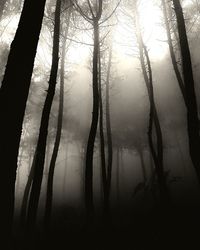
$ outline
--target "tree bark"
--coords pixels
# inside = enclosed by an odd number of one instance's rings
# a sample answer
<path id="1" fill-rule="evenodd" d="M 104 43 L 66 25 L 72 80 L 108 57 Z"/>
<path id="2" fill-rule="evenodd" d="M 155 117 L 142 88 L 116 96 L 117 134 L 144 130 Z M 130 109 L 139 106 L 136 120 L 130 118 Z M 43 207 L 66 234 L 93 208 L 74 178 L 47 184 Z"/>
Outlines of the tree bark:
<path id="1" fill-rule="evenodd" d="M 0 155 L 1 175 L 0 181 L 1 185 L 1 199 L 4 201 L 1 206 L 3 217 L 2 223 L 3 223 L 2 227 L 5 233 L 10 233 L 13 218 L 14 206 L 15 182 L 16 176 L 18 152 L 22 129 L 22 125 L 31 79 L 38 42 L 44 13 L 45 0 L 25 0 L 22 12 L 16 33 L 13 41 L 11 45 L 10 51 L 5 72 L 0 92 L 0 114 L 1 118 L 0 129 Z M 3 226 L 5 221 L 5 227 Z"/>
<path id="2" fill-rule="evenodd" d="M 100 47 L 99 49 L 99 121 L 100 139 L 100 146 L 101 164 L 102 183 L 103 185 L 103 197 L 104 211 L 106 210 L 107 190 L 107 174 L 106 168 L 105 149 L 105 141 L 104 136 L 103 117 L 103 108 L 102 91 L 101 72 L 101 62 Z"/>
<path id="3" fill-rule="evenodd" d="M 108 66 L 106 81 L 106 129 L 107 135 L 108 153 L 107 172 L 107 193 L 108 191 L 107 198 L 107 202 L 106 200 L 107 208 L 107 213 L 109 213 L 110 207 L 110 196 L 111 188 L 112 170 L 113 153 L 112 136 L 111 124 L 110 113 L 110 74 L 111 70 L 112 52 L 112 45 L 109 51 Z"/>
<path id="4" fill-rule="evenodd" d="M 57 157 L 59 149 L 61 136 L 62 130 L 63 113 L 64 99 L 64 85 L 65 69 L 66 39 L 68 33 L 70 18 L 71 13 L 69 11 L 69 16 L 67 22 L 67 26 L 65 34 L 65 36 L 63 44 L 61 60 L 60 81 L 60 92 L 59 109 L 58 114 L 57 129 L 55 142 L 53 150 L 52 157 L 50 163 L 48 178 L 47 188 L 47 192 L 45 208 L 44 222 L 46 229 L 48 229 L 50 225 L 52 209 L 53 191 L 53 182 L 55 167 Z"/>
<path id="5" fill-rule="evenodd" d="M 144 43 L 143 40 L 140 28 L 139 19 L 137 11 L 137 7 L 135 3 L 135 19 L 136 33 L 139 49 L 140 57 L 140 61 L 144 79 L 146 85 L 149 98 L 150 106 L 149 119 L 148 134 L 148 138 L 150 150 L 154 161 L 160 195 L 160 200 L 163 205 L 169 200 L 169 196 L 164 172 L 163 161 L 163 144 L 162 133 L 159 120 L 155 103 L 154 98 L 154 94 L 151 63 L 150 61 L 148 52 Z M 157 142 L 157 148 L 154 144 L 153 139 L 153 124 L 155 127 L 156 136 Z"/>
<path id="6" fill-rule="evenodd" d="M 145 46 L 144 47 L 144 52 L 146 57 L 149 75 L 149 90 L 150 110 L 149 130 L 148 132 L 150 147 L 152 151 L 152 155 L 154 159 L 155 167 L 158 180 L 159 190 L 160 188 L 161 202 L 165 205 L 169 200 L 169 194 L 166 182 L 163 163 L 163 141 L 161 128 L 155 103 L 154 98 L 154 93 L 152 76 L 152 72 L 151 65 L 149 57 L 148 52 Z M 157 149 L 155 152 L 155 147 L 153 150 L 153 136 L 152 131 L 153 127 L 153 123 L 154 123 L 156 132 L 157 145 Z"/>
<path id="7" fill-rule="evenodd" d="M 184 83 L 180 72 L 178 67 L 174 50 L 172 39 L 170 31 L 170 28 L 168 18 L 166 5 L 165 0 L 162 0 L 162 4 L 163 10 L 164 18 L 166 29 L 168 42 L 170 54 L 172 63 L 174 70 L 179 86 L 180 89 L 184 100 L 184 102 L 187 108 L 187 103 L 185 89 Z"/>
<path id="8" fill-rule="evenodd" d="M 28 176 L 28 180 L 27 180 L 23 196 L 21 208 L 20 215 L 20 219 L 21 227 L 24 228 L 26 220 L 26 215 L 27 211 L 28 201 L 29 196 L 32 183 L 34 175 L 34 171 L 36 156 L 36 152 L 35 152 L 32 163 L 29 175 Z"/>
<path id="9" fill-rule="evenodd" d="M 34 230 L 36 222 L 37 212 L 40 194 L 43 175 L 45 156 L 46 144 L 48 133 L 49 115 L 50 117 L 51 108 L 55 92 L 56 83 L 58 67 L 59 55 L 59 48 L 60 22 L 61 4 L 61 0 L 57 0 L 56 4 L 55 17 L 54 35 L 53 40 L 53 44 L 52 63 L 48 91 L 43 110 L 42 115 L 39 133 L 39 136 L 36 149 L 36 155 L 34 175 L 30 196 L 28 209 L 27 216 L 27 229 L 31 231 Z"/>
<path id="10" fill-rule="evenodd" d="M 93 25 L 94 31 L 94 39 L 93 60 L 93 104 L 92 121 L 88 140 L 86 152 L 86 158 L 85 179 L 85 193 L 86 215 L 86 219 L 89 224 L 92 223 L 94 215 L 93 193 L 93 162 L 94 146 L 96 135 L 98 122 L 99 112 L 99 98 L 98 77 L 98 61 L 99 39 L 99 26 L 98 21 L 94 21 Z"/>
<path id="11" fill-rule="evenodd" d="M 199 183 L 200 183 L 200 155 L 199 153 L 200 147 L 199 124 L 197 104 L 195 90 L 195 85 L 193 75 L 192 65 L 190 51 L 187 36 L 184 18 L 183 11 L 179 0 L 173 0 L 173 3 L 177 21 L 178 27 L 179 40 L 180 44 L 182 61 L 183 75 L 184 79 L 186 96 L 187 102 L 187 127 L 189 142 L 189 150 L 191 159 L 196 172 Z"/>

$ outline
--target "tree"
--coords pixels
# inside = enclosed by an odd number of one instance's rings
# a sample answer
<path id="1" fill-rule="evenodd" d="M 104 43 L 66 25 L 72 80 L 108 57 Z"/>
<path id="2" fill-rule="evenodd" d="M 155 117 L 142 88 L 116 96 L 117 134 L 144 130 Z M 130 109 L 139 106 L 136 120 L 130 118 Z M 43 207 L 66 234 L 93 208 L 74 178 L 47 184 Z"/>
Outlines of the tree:
<path id="1" fill-rule="evenodd" d="M 17 160 L 20 140 L 24 115 L 30 84 L 34 63 L 35 56 L 44 13 L 45 0 L 39 0 L 33 1 L 29 0 L 25 0 L 18 27 L 13 41 L 11 47 L 0 92 L 0 114 L 2 120 L 0 126 L 0 164 L 2 168 L 0 184 L 1 183 L 2 200 L 4 201 L 1 207 L 3 211 L 5 226 L 5 231 L 7 227 L 10 233 L 13 216 L 14 206 L 15 183 L 17 166 Z"/>
<path id="2" fill-rule="evenodd" d="M 45 227 L 48 228 L 50 223 L 51 217 L 52 206 L 53 194 L 53 182 L 55 167 L 57 157 L 59 149 L 61 137 L 62 129 L 63 114 L 64 98 L 64 78 L 65 70 L 66 44 L 70 22 L 71 10 L 70 8 L 68 12 L 68 17 L 66 21 L 67 25 L 64 37 L 61 59 L 60 80 L 60 88 L 59 107 L 58 114 L 57 127 L 56 136 L 52 155 L 49 168 L 48 180 L 47 187 L 47 191 L 45 209 L 45 214 L 44 219 Z"/>
<path id="3" fill-rule="evenodd" d="M 156 172 L 160 195 L 160 201 L 164 204 L 169 201 L 169 196 L 166 181 L 163 164 L 163 141 L 161 128 L 156 106 L 154 98 L 154 93 L 153 82 L 152 69 L 148 51 L 144 43 L 142 35 L 140 26 L 138 13 L 137 8 L 137 3 L 136 1 L 134 6 L 135 12 L 135 20 L 136 35 L 139 49 L 140 61 L 142 71 L 144 79 L 147 89 L 150 105 L 149 120 L 148 131 L 148 135 L 149 145 L 152 157 L 154 161 L 155 169 Z M 156 146 L 154 145 L 153 138 L 153 125 L 155 126 L 156 140 Z"/>
<path id="4" fill-rule="evenodd" d="M 170 54 L 174 71 L 179 85 L 179 87 L 181 91 L 184 101 L 184 102 L 187 108 L 187 103 L 185 89 L 184 83 L 179 69 L 178 66 L 174 49 L 173 44 L 172 38 L 170 30 L 170 22 L 168 18 L 167 9 L 166 3 L 165 0 L 162 0 L 162 4 L 164 19 L 165 24 L 166 28 L 168 42 Z"/>
<path id="5" fill-rule="evenodd" d="M 99 43 L 99 21 L 101 17 L 102 11 L 102 1 L 100 0 L 99 3 L 98 7 L 96 10 L 96 15 L 92 14 L 93 16 L 92 24 L 93 26 L 94 41 L 93 58 L 93 106 L 92 119 L 91 126 L 88 139 L 86 154 L 86 158 L 85 179 L 85 197 L 87 217 L 88 221 L 94 220 L 93 219 L 94 212 L 93 195 L 93 186 L 92 182 L 93 174 L 93 159 L 94 145 L 96 134 L 98 122 L 99 108 L 99 99 L 98 78 L 98 65 Z"/>
<path id="6" fill-rule="evenodd" d="M 108 215 L 110 208 L 110 194 L 111 188 L 112 170 L 113 153 L 112 136 L 111 124 L 110 113 L 110 75 L 111 71 L 112 55 L 112 44 L 111 47 L 109 49 L 108 62 L 108 66 L 106 80 L 106 129 L 107 137 L 108 151 L 107 170 L 107 187 L 106 204 L 106 212 Z"/>
<path id="7" fill-rule="evenodd" d="M 81 8 L 75 0 L 73 4 L 76 8 L 86 20 L 92 24 L 93 30 L 94 41 L 93 50 L 93 69 L 92 74 L 93 80 L 92 78 L 93 94 L 93 103 L 92 120 L 88 139 L 86 153 L 85 179 L 85 194 L 86 216 L 88 224 L 92 223 L 94 215 L 93 192 L 93 162 L 94 146 L 97 130 L 99 114 L 99 83 L 98 79 L 99 75 L 98 69 L 99 57 L 99 20 L 101 19 L 102 11 L 102 0 L 100 0 L 98 4 L 97 3 L 92 6 L 90 1 L 91 0 L 87 1 L 89 10 L 91 15 L 86 14 Z"/>
<path id="8" fill-rule="evenodd" d="M 101 163 L 101 169 L 102 179 L 103 189 L 104 207 L 104 212 L 106 209 L 106 205 L 107 187 L 107 177 L 106 164 L 105 147 L 104 128 L 104 124 L 103 117 L 104 119 L 103 104 L 103 96 L 102 92 L 103 92 L 102 84 L 102 80 L 101 73 L 102 75 L 101 64 L 101 58 L 100 47 L 99 50 L 99 122 L 100 140 L 100 145 Z"/>
<path id="9" fill-rule="evenodd" d="M 20 219 L 21 226 L 23 227 L 25 226 L 27 210 L 29 194 L 30 194 L 31 187 L 34 176 L 34 172 L 36 157 L 36 152 L 35 152 L 32 162 L 31 168 L 28 176 L 28 181 L 27 179 L 26 185 L 24 191 L 22 202 L 21 208 Z"/>
<path id="10" fill-rule="evenodd" d="M 195 85 L 193 75 L 192 65 L 190 52 L 185 24 L 183 12 L 181 4 L 179 0 L 173 0 L 174 10 L 176 15 L 178 30 L 179 40 L 181 52 L 182 65 L 186 96 L 187 106 L 187 127 L 189 142 L 189 148 L 190 156 L 196 172 L 199 183 L 200 181 L 200 156 L 199 151 L 200 147 L 199 124 L 197 104 L 195 90 Z"/>
<path id="11" fill-rule="evenodd" d="M 61 0 L 56 0 L 55 20 L 53 40 L 52 62 L 50 76 L 49 81 L 49 85 L 45 102 L 43 108 L 38 140 L 36 148 L 36 155 L 33 181 L 31 189 L 28 209 L 27 216 L 27 226 L 28 230 L 34 230 L 37 214 L 38 205 L 39 201 L 41 186 L 43 175 L 45 156 L 46 145 L 48 133 L 49 115 L 50 117 L 51 108 L 55 92 L 56 83 L 57 77 L 59 54 L 60 29 Z"/>

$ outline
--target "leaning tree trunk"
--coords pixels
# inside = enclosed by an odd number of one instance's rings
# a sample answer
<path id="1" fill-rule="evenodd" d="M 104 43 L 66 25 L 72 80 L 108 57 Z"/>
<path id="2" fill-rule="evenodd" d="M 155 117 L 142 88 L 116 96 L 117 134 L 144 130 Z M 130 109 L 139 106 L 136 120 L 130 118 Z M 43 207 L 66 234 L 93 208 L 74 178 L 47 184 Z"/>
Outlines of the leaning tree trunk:
<path id="1" fill-rule="evenodd" d="M 22 126 L 31 79 L 39 36 L 41 28 L 44 12 L 45 0 L 25 0 L 18 27 L 13 41 L 11 47 L 2 84 L 0 92 L 0 115 L 1 119 L 0 128 L 0 155 L 1 175 L 0 182 L 1 198 L 3 202 L 1 205 L 2 213 L 4 218 L 1 222 L 4 229 L 4 233 L 10 233 L 13 218 L 14 206 L 15 183 L 17 166 L 17 160 L 22 128 Z M 5 221 L 5 227 L 3 226 Z"/>
<path id="2" fill-rule="evenodd" d="M 58 67 L 59 55 L 59 48 L 60 22 L 61 4 L 61 0 L 57 0 L 55 14 L 55 24 L 54 28 L 53 47 L 52 63 L 50 77 L 49 82 L 49 86 L 42 114 L 41 122 L 40 127 L 39 136 L 36 149 L 36 158 L 35 162 L 34 175 L 30 196 L 28 209 L 27 216 L 27 227 L 28 231 L 30 230 L 34 230 L 37 214 L 39 200 L 43 175 L 45 156 L 46 144 L 48 133 L 49 115 L 50 117 L 51 108 L 55 92 L 56 83 Z"/>
<path id="3" fill-rule="evenodd" d="M 148 133 L 148 137 L 149 145 L 152 157 L 154 161 L 160 195 L 160 200 L 162 204 L 164 204 L 169 201 L 169 196 L 164 172 L 163 161 L 163 146 L 162 133 L 159 120 L 155 103 L 154 98 L 154 94 L 152 74 L 151 63 L 150 61 L 148 52 L 144 43 L 143 40 L 140 28 L 139 20 L 137 12 L 137 8 L 135 4 L 135 19 L 136 33 L 138 44 L 140 56 L 140 61 L 144 79 L 146 85 L 149 98 L 150 105 L 149 122 Z M 155 127 L 156 136 L 157 142 L 157 147 L 155 147 L 153 140 L 153 124 Z"/>
<path id="4" fill-rule="evenodd" d="M 158 180 L 159 190 L 160 188 L 161 201 L 164 204 L 169 201 L 169 194 L 166 182 L 163 163 L 163 144 L 162 133 L 157 111 L 154 99 L 154 93 L 152 76 L 152 72 L 151 65 L 149 57 L 148 52 L 145 46 L 143 45 L 145 57 L 146 57 L 148 70 L 149 74 L 149 90 L 150 110 L 150 114 L 149 131 L 148 131 L 150 147 L 152 151 L 152 155 L 154 159 L 155 167 Z M 152 140 L 153 135 L 152 131 L 153 127 L 152 127 L 154 122 L 156 132 L 157 144 L 157 151 L 153 151 L 153 138 Z"/>
<path id="5" fill-rule="evenodd" d="M 36 158 L 36 154 L 37 152 L 35 151 L 32 161 L 32 165 L 31 162 L 31 156 L 30 159 L 30 164 L 29 162 L 30 169 L 27 182 L 26 183 L 22 200 L 20 215 L 20 223 L 22 228 L 25 228 L 26 222 L 27 209 L 28 205 L 29 197 L 32 183 L 34 176 L 34 170 Z M 48 144 L 46 153 L 48 157 L 49 151 L 49 144 Z M 47 162 L 48 164 L 48 159 Z"/>
<path id="6" fill-rule="evenodd" d="M 99 26 L 98 21 L 94 21 L 93 25 L 94 31 L 94 39 L 93 60 L 93 104 L 92 121 L 88 140 L 86 152 L 86 157 L 85 178 L 85 196 L 86 212 L 86 216 L 88 224 L 92 223 L 94 214 L 93 193 L 93 162 L 94 146 L 97 129 L 98 124 L 99 108 L 99 99 L 98 78 L 98 61 L 99 39 Z"/>
<path id="7" fill-rule="evenodd" d="M 69 16 L 67 22 L 67 26 L 64 39 L 61 60 L 60 81 L 60 92 L 59 109 L 58 114 L 57 129 L 55 142 L 53 150 L 52 157 L 50 163 L 48 178 L 47 187 L 47 192 L 45 208 L 44 223 L 46 228 L 48 228 L 50 224 L 51 218 L 52 209 L 53 191 L 53 182 L 55 167 L 57 157 L 60 144 L 61 135 L 62 129 L 63 114 L 64 98 L 64 87 L 65 67 L 65 61 L 66 47 L 66 43 L 70 19 L 70 13 L 69 11 Z"/>
<path id="8" fill-rule="evenodd" d="M 113 153 L 112 136 L 111 124 L 110 113 L 110 74 L 111 70 L 112 52 L 112 45 L 109 51 L 108 68 L 107 72 L 106 85 L 106 127 L 107 137 L 108 151 L 108 155 L 107 174 L 107 191 L 108 193 L 106 199 L 107 197 L 106 206 L 107 212 L 109 215 L 110 205 L 110 196 L 111 188 L 112 170 Z"/>
<path id="9" fill-rule="evenodd" d="M 184 102 L 187 108 L 187 103 L 185 89 L 184 83 L 177 63 L 174 49 L 171 35 L 169 22 L 168 18 L 166 5 L 165 0 L 162 0 L 162 5 L 164 17 L 164 20 L 166 28 L 168 43 L 171 59 L 173 67 L 178 83 L 180 89 L 184 100 Z"/>
<path id="10" fill-rule="evenodd" d="M 27 208 L 28 204 L 28 200 L 29 196 L 32 183 L 34 175 L 34 169 L 36 157 L 36 152 L 35 152 L 32 163 L 30 171 L 28 176 L 28 180 L 27 180 L 23 195 L 21 208 L 20 215 L 20 219 L 21 227 L 23 228 L 25 226 L 26 218 Z"/>
<path id="11" fill-rule="evenodd" d="M 200 184 L 200 155 L 199 153 L 200 147 L 199 124 L 198 113 L 194 82 L 192 66 L 190 51 L 187 36 L 185 24 L 184 17 L 181 5 L 179 0 L 173 0 L 174 8 L 177 20 L 178 28 L 179 39 L 181 51 L 182 61 L 182 65 L 185 88 L 187 103 L 187 127 L 189 142 L 189 150 L 191 159 L 197 174 L 198 180 Z"/>

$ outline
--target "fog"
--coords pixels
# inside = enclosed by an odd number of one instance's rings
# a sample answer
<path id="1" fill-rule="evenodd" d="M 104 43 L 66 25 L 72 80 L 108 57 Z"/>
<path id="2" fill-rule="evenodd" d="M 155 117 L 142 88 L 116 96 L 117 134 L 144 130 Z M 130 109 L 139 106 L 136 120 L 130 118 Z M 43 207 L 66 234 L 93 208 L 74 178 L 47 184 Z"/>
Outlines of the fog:
<path id="1" fill-rule="evenodd" d="M 99 22 L 100 65 L 99 74 L 103 111 L 103 130 L 105 142 L 105 153 L 106 167 L 109 156 L 109 141 L 107 133 L 107 93 L 106 87 L 109 81 L 109 109 L 112 140 L 112 164 L 109 204 L 110 216 L 115 229 L 123 232 L 128 228 L 125 239 L 134 223 L 146 228 L 143 236 L 140 235 L 143 229 L 134 229 L 140 236 L 145 238 L 151 228 L 149 218 L 153 221 L 151 213 L 159 203 L 159 179 L 149 143 L 150 109 L 151 105 L 142 67 L 139 40 L 142 35 L 143 56 L 148 56 L 144 61 L 147 75 L 151 77 L 148 62 L 149 56 L 151 66 L 154 101 L 162 133 L 163 147 L 163 168 L 165 181 L 170 197 L 170 202 L 175 208 L 174 217 L 182 211 L 184 219 L 188 221 L 188 227 L 193 225 L 193 218 L 185 216 L 198 209 L 200 195 L 198 178 L 191 158 L 190 143 L 188 135 L 188 123 L 187 109 L 174 71 L 169 48 L 161 1 L 155 0 L 150 1 L 138 0 L 136 14 L 131 1 L 104 1 L 103 6 L 102 17 Z M 58 153 L 56 160 L 53 182 L 53 195 L 51 221 L 59 235 L 63 235 L 66 227 L 68 232 L 71 225 L 72 230 L 71 234 L 75 239 L 76 231 L 81 234 L 87 212 L 87 205 L 85 205 L 86 165 L 88 140 L 93 113 L 93 104 L 94 63 L 93 56 L 93 25 L 83 17 L 80 10 L 74 7 L 66 8 L 67 1 L 63 1 L 61 16 L 59 63 L 56 88 L 49 119 L 44 168 L 40 193 L 36 227 L 41 232 L 43 227 L 49 168 L 55 144 L 60 99 L 62 48 L 66 38 L 66 46 L 64 76 L 64 97 L 61 138 Z M 45 12 L 40 35 L 25 112 L 18 156 L 15 187 L 14 238 L 22 237 L 24 231 L 20 228 L 21 212 L 25 189 L 34 159 L 40 131 L 40 126 L 45 100 L 48 93 L 49 80 L 52 63 L 55 1 L 47 0 Z M 200 67 L 200 39 L 199 32 L 200 22 L 199 1 L 183 0 L 182 5 L 191 56 L 198 113 L 200 109 L 200 91 L 199 87 Z M 15 36 L 23 5 L 19 5 L 13 1 L 7 1 L 0 23 L 0 78 L 2 82 L 11 44 Z M 93 200 L 96 225 L 101 224 L 104 208 L 104 191 L 102 169 L 100 122 L 99 119 L 95 138 L 93 158 Z M 177 63 L 182 79 L 184 79 L 183 58 L 177 36 L 179 35 L 174 11 L 172 4 L 168 4 L 168 19 L 171 26 L 171 34 Z M 88 7 L 87 1 L 77 1 L 80 7 L 87 14 L 95 10 L 95 4 Z M 159 146 L 156 129 L 153 124 L 152 135 L 153 144 L 155 148 Z M 157 240 L 151 242 L 154 246 L 169 239 L 166 232 Z M 67 26 L 66 15 L 69 15 L 69 24 L 67 36 L 63 33 Z M 138 36 L 136 15 L 139 15 L 140 32 Z M 182 230 L 176 239 L 178 244 L 181 237 Z M 173 222 L 168 228 L 173 231 Z M 123 249 L 130 249 L 125 244 Z M 178 218 L 177 224 L 182 228 Z M 156 217 L 155 223 L 161 219 Z M 22 76 L 24 70 L 22 66 L 21 71 Z M 111 50 L 112 58 L 109 58 Z"/>

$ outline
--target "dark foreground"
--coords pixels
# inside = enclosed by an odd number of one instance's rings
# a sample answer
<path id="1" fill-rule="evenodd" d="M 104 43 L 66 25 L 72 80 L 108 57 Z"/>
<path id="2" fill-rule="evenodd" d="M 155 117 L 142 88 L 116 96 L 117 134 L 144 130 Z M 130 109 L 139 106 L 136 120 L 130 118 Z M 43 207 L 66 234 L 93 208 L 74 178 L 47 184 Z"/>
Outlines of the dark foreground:
<path id="1" fill-rule="evenodd" d="M 18 228 L 14 228 L 14 239 L 10 248 L 14 250 L 33 250 L 40 249 L 44 250 L 63 249 L 87 249 L 91 250 L 118 249 L 127 250 L 136 249 L 134 250 L 151 249 L 167 250 L 176 249 L 200 249 L 200 205 L 181 204 L 177 206 L 170 206 L 166 209 L 151 208 L 146 211 L 138 209 L 131 214 L 130 211 L 116 209 L 112 211 L 112 218 L 110 222 L 103 222 L 102 216 L 96 216 L 94 225 L 85 227 L 84 216 L 68 209 L 63 208 L 55 212 L 54 219 L 50 230 L 46 234 L 40 225 L 37 230 L 32 239 Z"/>

